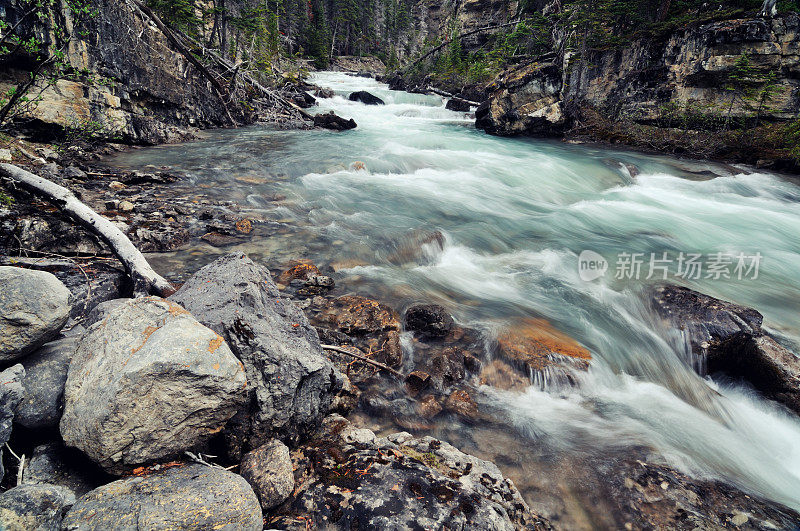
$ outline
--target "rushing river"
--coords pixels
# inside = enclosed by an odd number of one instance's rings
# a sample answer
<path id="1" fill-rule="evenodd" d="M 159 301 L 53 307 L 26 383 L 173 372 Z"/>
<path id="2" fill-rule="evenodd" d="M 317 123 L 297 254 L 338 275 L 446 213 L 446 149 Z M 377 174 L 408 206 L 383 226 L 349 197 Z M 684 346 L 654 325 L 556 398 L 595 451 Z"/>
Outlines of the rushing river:
<path id="1" fill-rule="evenodd" d="M 793 180 L 735 168 L 549 141 L 497 138 L 476 130 L 469 115 L 445 110 L 443 98 L 390 91 L 374 80 L 320 72 L 312 81 L 335 90 L 337 97 L 320 100 L 319 112 L 332 110 L 359 123 L 353 131 L 284 131 L 261 127 L 215 131 L 199 142 L 140 150 L 118 156 L 112 163 L 127 167 L 168 166 L 189 176 L 191 184 L 214 198 L 237 202 L 263 218 L 294 228 L 235 247 L 276 268 L 298 257 L 334 267 L 348 289 L 379 297 L 399 308 L 416 301 L 437 302 L 448 307 L 459 322 L 489 330 L 519 318 L 542 317 L 586 346 L 593 354 L 591 369 L 575 389 L 546 390 L 534 385 L 522 394 L 483 387 L 481 401 L 507 417 L 515 447 L 501 460 L 491 450 L 500 440 L 464 449 L 495 458 L 507 473 L 524 484 L 527 463 L 544 455 L 595 456 L 641 447 L 691 475 L 720 479 L 800 510 L 800 422 L 739 383 L 700 378 L 693 369 L 689 353 L 679 337 L 658 330 L 642 296 L 644 287 L 663 279 L 664 269 L 656 269 L 649 280 L 651 253 L 669 260 L 668 279 L 759 310 L 765 317 L 765 327 L 796 353 L 800 338 L 800 189 Z M 187 250 L 152 257 L 163 272 L 195 269 L 223 251 L 198 242 Z M 445 245 L 404 264 L 392 252 L 412 235 L 440 229 Z M 591 281 L 580 278 L 577 258 L 584 249 L 598 253 L 609 262 L 606 275 Z M 677 278 L 679 254 L 700 253 L 704 268 L 699 278 Z M 367 106 L 345 98 L 353 90 L 367 90 L 387 101 L 385 106 Z M 714 274 L 711 260 L 717 252 L 733 258 L 727 268 L 730 278 Z M 643 253 L 640 274 L 625 268 L 620 253 Z M 736 270 L 740 257 L 748 267 Z"/>

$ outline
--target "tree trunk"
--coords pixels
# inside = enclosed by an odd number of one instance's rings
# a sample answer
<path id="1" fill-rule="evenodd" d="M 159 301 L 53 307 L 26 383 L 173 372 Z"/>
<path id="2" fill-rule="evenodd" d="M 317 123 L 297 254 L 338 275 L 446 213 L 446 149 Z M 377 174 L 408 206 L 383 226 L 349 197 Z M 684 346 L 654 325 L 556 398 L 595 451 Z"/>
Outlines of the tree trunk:
<path id="1" fill-rule="evenodd" d="M 671 0 L 660 0 L 660 2 L 657 14 L 657 21 L 662 22 L 666 20 L 669 10 L 671 6 Z"/>
<path id="2" fill-rule="evenodd" d="M 141 253 L 124 234 L 109 220 L 101 216 L 82 202 L 69 190 L 63 187 L 11 164 L 0 163 L 0 173 L 31 193 L 52 203 L 77 223 L 102 239 L 122 263 L 133 282 L 135 295 L 143 295 L 154 293 L 161 296 L 169 296 L 176 290 L 169 282 L 154 271 Z"/>

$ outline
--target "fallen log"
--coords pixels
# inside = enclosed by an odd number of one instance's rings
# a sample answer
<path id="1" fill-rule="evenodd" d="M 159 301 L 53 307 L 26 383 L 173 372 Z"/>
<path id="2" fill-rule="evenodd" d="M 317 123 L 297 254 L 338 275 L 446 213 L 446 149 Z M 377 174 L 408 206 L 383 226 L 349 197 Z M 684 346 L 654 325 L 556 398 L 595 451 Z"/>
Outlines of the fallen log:
<path id="1" fill-rule="evenodd" d="M 0 174 L 29 192 L 53 204 L 79 225 L 101 238 L 124 266 L 133 283 L 134 295 L 156 294 L 162 296 L 168 296 L 175 292 L 174 287 L 165 279 L 155 272 L 141 253 L 121 230 L 109 220 L 103 217 L 79 200 L 70 190 L 11 164 L 0 163 Z"/>

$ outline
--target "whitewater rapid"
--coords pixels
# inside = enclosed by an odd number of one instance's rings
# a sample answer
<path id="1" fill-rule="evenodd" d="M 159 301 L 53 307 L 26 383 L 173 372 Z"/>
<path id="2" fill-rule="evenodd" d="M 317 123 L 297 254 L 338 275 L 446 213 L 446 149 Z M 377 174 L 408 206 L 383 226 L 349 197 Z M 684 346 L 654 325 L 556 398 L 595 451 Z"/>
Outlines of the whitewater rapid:
<path id="1" fill-rule="evenodd" d="M 474 129 L 472 116 L 447 110 L 441 97 L 396 92 L 373 80 L 336 73 L 316 73 L 311 81 L 336 91 L 334 98 L 319 100 L 318 112 L 333 111 L 358 123 L 353 131 L 283 131 L 260 127 L 211 133 L 205 141 L 128 153 L 115 163 L 136 166 L 167 164 L 190 175 L 192 182 L 218 189 L 221 196 L 248 205 L 266 219 L 303 225 L 309 236 L 248 243 L 245 250 L 273 263 L 288 248 L 298 256 L 334 266 L 350 288 L 388 300 L 398 307 L 419 301 L 444 303 L 460 322 L 490 331 L 516 318 L 542 317 L 586 346 L 594 355 L 590 369 L 575 389 L 546 389 L 534 385 L 522 394 L 483 387 L 481 399 L 503 414 L 521 437 L 559 451 L 592 454 L 638 446 L 649 447 L 669 464 L 694 476 L 719 479 L 800 510 L 800 424 L 796 416 L 762 399 L 741 383 L 699 377 L 682 337 L 660 329 L 640 294 L 659 279 L 614 279 L 614 260 L 621 253 L 759 254 L 762 258 L 757 279 L 695 279 L 682 282 L 700 291 L 758 309 L 765 317 L 765 327 L 797 352 L 800 336 L 800 188 L 793 180 L 739 168 L 549 141 L 492 137 Z M 413 232 L 440 230 L 445 246 L 406 264 L 391 258 L 390 248 Z M 597 252 L 611 262 L 606 276 L 587 283 L 578 273 L 578 255 L 585 250 Z M 366 90 L 383 99 L 387 105 L 370 107 L 346 98 L 354 90 Z M 179 259 L 213 259 L 207 246 Z M 263 198 L 275 193 L 287 196 L 278 207 Z"/>

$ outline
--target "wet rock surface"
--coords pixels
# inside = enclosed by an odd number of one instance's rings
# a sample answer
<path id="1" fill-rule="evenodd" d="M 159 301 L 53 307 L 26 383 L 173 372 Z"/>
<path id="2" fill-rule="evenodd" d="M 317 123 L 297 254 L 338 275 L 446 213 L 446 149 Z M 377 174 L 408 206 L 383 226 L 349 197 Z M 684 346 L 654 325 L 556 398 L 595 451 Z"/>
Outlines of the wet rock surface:
<path id="1" fill-rule="evenodd" d="M 263 529 L 261 508 L 253 491 L 244 479 L 230 472 L 197 464 L 170 468 L 141 477 L 130 477 L 113 482 L 98 488 L 81 497 L 64 518 L 63 530 L 96 530 L 115 529 L 126 530 L 159 529 L 191 530 L 196 529 L 244 530 L 255 531 Z"/>
<path id="2" fill-rule="evenodd" d="M 0 265 L 0 361 L 11 361 L 31 352 L 59 333 L 68 320 L 72 306 L 72 299 L 69 290 L 54 276 L 50 273 Z"/>
<path id="3" fill-rule="evenodd" d="M 119 474 L 133 466 L 165 458 L 190 449 L 219 431 L 244 402 L 247 384 L 243 368 L 220 336 L 199 323 L 181 306 L 154 296 L 132 300 L 111 311 L 107 317 L 91 326 L 81 340 L 70 365 L 64 395 L 64 411 L 60 425 L 60 432 L 66 444 L 79 449 L 107 471 Z"/>
<path id="4" fill-rule="evenodd" d="M 420 334 L 427 337 L 444 337 L 449 333 L 453 326 L 453 319 L 449 314 L 446 309 L 438 305 L 414 305 L 407 309 L 404 318 L 405 327 L 406 329 Z"/>
<path id="5" fill-rule="evenodd" d="M 357 128 L 357 123 L 352 118 L 348 119 L 340 117 L 331 111 L 327 113 L 318 114 L 314 116 L 314 124 L 315 126 L 338 131 L 342 131 Z"/>
<path id="6" fill-rule="evenodd" d="M 233 253 L 224 256 L 196 273 L 171 299 L 184 305 L 201 322 L 221 335 L 244 365 L 248 380 L 249 400 L 245 410 L 240 410 L 229 431 L 229 442 L 233 455 L 261 445 L 274 436 L 287 440 L 295 440 L 315 427 L 331 406 L 331 402 L 342 385 L 341 375 L 322 352 L 317 334 L 301 311 L 290 301 L 282 298 L 267 269 L 241 254 Z"/>
<path id="7" fill-rule="evenodd" d="M 298 496 L 290 508 L 293 512 L 311 520 L 315 526 L 360 529 L 390 528 L 529 529 L 551 529 L 549 523 L 531 512 L 512 483 L 503 477 L 495 465 L 458 451 L 448 444 L 430 437 L 414 437 L 407 433 L 398 433 L 381 439 L 369 430 L 355 428 L 345 419 L 335 416 L 326 419 L 321 437 L 301 450 L 310 463 L 298 462 L 303 467 Z"/>
<path id="8" fill-rule="evenodd" d="M 385 103 L 382 99 L 366 91 L 357 91 L 349 94 L 348 98 L 350 101 L 354 101 L 363 103 L 367 105 L 384 105 Z"/>
<path id="9" fill-rule="evenodd" d="M 732 377 L 747 380 L 767 397 L 783 404 L 795 412 L 800 414 L 800 358 L 764 333 L 761 327 L 763 318 L 759 311 L 728 302 L 679 286 L 669 285 L 656 288 L 651 295 L 655 310 L 669 325 L 682 331 L 698 359 L 696 365 L 704 373 L 722 372 Z"/>
<path id="10" fill-rule="evenodd" d="M 591 353 L 576 341 L 553 327 L 546 320 L 529 318 L 514 324 L 500 332 L 497 337 L 496 352 L 499 357 L 512 365 L 522 369 L 532 377 L 542 373 L 549 379 L 570 384 L 574 381 L 572 373 L 577 370 L 587 370 L 591 359 Z"/>

